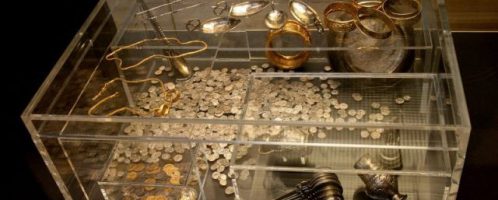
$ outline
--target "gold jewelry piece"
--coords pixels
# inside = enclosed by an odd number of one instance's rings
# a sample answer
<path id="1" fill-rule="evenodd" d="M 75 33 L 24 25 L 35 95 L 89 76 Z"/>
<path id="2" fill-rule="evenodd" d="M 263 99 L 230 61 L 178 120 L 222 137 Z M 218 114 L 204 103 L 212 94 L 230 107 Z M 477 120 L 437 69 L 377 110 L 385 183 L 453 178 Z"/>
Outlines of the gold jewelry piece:
<path id="1" fill-rule="evenodd" d="M 127 106 L 122 107 L 114 110 L 104 115 L 111 116 L 121 112 L 128 111 L 136 115 L 148 115 L 152 114 L 155 116 L 164 116 L 168 114 L 172 104 L 178 100 L 180 96 L 180 92 L 175 89 L 171 90 L 167 89 L 163 82 L 159 79 L 155 78 L 149 78 L 141 80 L 126 80 L 122 78 L 115 78 L 104 84 L 104 85 L 98 93 L 91 99 L 94 101 L 98 99 L 114 82 L 121 81 L 127 83 L 140 83 L 151 82 L 151 83 L 155 82 L 161 85 L 160 87 L 162 91 L 165 95 L 164 96 L 164 102 L 159 108 L 153 109 L 148 112 L 138 108 L 131 108 Z M 103 104 L 108 101 L 119 96 L 119 92 L 116 92 L 106 97 L 99 101 L 88 110 L 88 115 L 95 116 L 94 111 Z"/>
<path id="2" fill-rule="evenodd" d="M 151 185 L 156 184 L 156 179 L 152 178 L 149 178 L 145 180 L 144 183 L 145 184 L 149 185 L 149 184 Z M 150 191 L 155 189 L 155 187 L 153 186 L 146 186 L 143 188 L 147 191 Z"/>
<path id="3" fill-rule="evenodd" d="M 347 32 L 351 31 L 355 29 L 354 18 L 356 14 L 357 10 L 352 4 L 343 2 L 335 2 L 330 4 L 329 4 L 325 10 L 324 11 L 324 18 L 325 24 L 329 29 L 330 31 L 343 32 Z M 350 15 L 352 19 L 343 21 L 344 20 L 332 20 L 327 17 L 332 13 L 337 11 L 343 11 Z"/>
<path id="4" fill-rule="evenodd" d="M 289 3 L 289 9 L 292 16 L 298 21 L 306 26 L 315 26 L 319 32 L 325 31 L 324 30 L 324 28 L 318 14 L 311 6 L 304 2 L 300 0 L 290 0 Z"/>
<path id="5" fill-rule="evenodd" d="M 382 6 L 385 1 L 386 0 L 353 0 L 353 5 L 357 7 L 358 8 L 367 8 L 378 9 Z"/>
<path id="6" fill-rule="evenodd" d="M 416 9 L 414 12 L 402 13 L 394 11 L 391 6 L 393 4 L 392 0 L 386 0 L 386 2 L 382 5 L 382 9 L 387 16 L 392 19 L 395 24 L 405 26 L 411 26 L 417 23 L 420 19 L 422 10 L 422 6 L 420 2 L 417 0 L 407 0 L 405 1 L 409 1 L 411 6 Z"/>
<path id="7" fill-rule="evenodd" d="M 281 54 L 274 50 L 270 50 L 266 50 L 266 55 L 270 62 L 271 63 L 282 69 L 288 70 L 297 68 L 307 61 L 310 55 L 308 51 L 303 51 L 295 55 L 289 56 Z M 311 46 L 311 42 L 310 35 L 307 29 L 299 23 L 297 21 L 289 20 L 284 25 L 281 29 L 273 30 L 270 31 L 265 45 L 267 49 L 272 49 L 273 47 L 272 41 L 276 37 L 283 34 L 294 34 L 300 36 L 303 40 L 306 47 Z"/>
<path id="8" fill-rule="evenodd" d="M 354 15 L 354 22 L 356 26 L 360 29 L 360 31 L 367 35 L 377 39 L 385 39 L 391 36 L 392 32 L 396 30 L 396 28 L 394 24 L 390 18 L 385 14 L 382 12 L 375 9 L 369 8 L 359 8 L 356 15 Z M 381 20 L 388 26 L 389 30 L 384 32 L 380 32 L 374 31 L 366 27 L 361 23 L 361 19 L 368 17 L 375 17 Z"/>
<path id="9" fill-rule="evenodd" d="M 144 63 L 156 58 L 167 59 L 173 59 L 180 58 L 199 53 L 207 49 L 209 45 L 205 42 L 200 40 L 193 40 L 185 42 L 181 42 L 178 38 L 171 38 L 165 37 L 163 38 L 149 39 L 145 39 L 123 47 L 117 49 L 105 56 L 106 60 L 112 61 L 116 61 L 119 69 L 124 70 L 128 70 L 133 68 L 138 67 Z M 203 47 L 197 50 L 180 54 L 163 55 L 159 54 L 155 54 L 147 57 L 132 65 L 123 67 L 123 59 L 119 58 L 118 53 L 122 51 L 127 49 L 138 48 L 137 46 L 141 45 L 148 42 L 156 42 L 161 41 L 169 43 L 170 42 L 174 42 L 181 45 L 188 45 L 198 43 Z M 184 73 L 179 69 L 182 74 Z"/>
<path id="10" fill-rule="evenodd" d="M 126 179 L 131 181 L 135 180 L 138 176 L 138 173 L 136 172 L 128 172 L 127 177 L 126 175 Z"/>

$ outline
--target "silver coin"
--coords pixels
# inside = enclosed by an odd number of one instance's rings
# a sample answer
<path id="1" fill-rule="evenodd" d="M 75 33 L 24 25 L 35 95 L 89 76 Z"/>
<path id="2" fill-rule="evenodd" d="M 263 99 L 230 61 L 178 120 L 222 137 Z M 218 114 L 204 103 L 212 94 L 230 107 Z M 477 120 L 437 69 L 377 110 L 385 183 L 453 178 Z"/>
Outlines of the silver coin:
<path id="1" fill-rule="evenodd" d="M 213 180 L 214 179 L 216 180 L 219 179 L 220 175 L 220 172 L 213 172 L 211 176 Z"/>
<path id="2" fill-rule="evenodd" d="M 179 154 L 178 154 L 174 156 L 173 159 L 175 162 L 181 162 L 183 158 L 183 156 Z"/>
<path id="3" fill-rule="evenodd" d="M 395 101 L 396 104 L 401 105 L 405 103 L 405 99 L 401 98 L 396 98 Z"/>
<path id="4" fill-rule="evenodd" d="M 225 188 L 225 194 L 229 195 L 234 193 L 235 190 L 233 186 L 227 186 L 229 187 Z"/>
<path id="5" fill-rule="evenodd" d="M 226 186 L 227 184 L 227 180 L 225 179 L 219 179 L 219 184 L 222 186 Z"/>
<path id="6" fill-rule="evenodd" d="M 363 138 L 367 138 L 371 135 L 370 134 L 367 130 L 363 130 L 360 132 L 360 136 Z"/>
<path id="7" fill-rule="evenodd" d="M 227 178 L 228 178 L 226 174 L 220 174 L 219 178 L 223 180 L 227 180 Z"/>
<path id="8" fill-rule="evenodd" d="M 372 102 L 371 107 L 375 109 L 379 109 L 381 107 L 380 103 L 376 102 Z"/>

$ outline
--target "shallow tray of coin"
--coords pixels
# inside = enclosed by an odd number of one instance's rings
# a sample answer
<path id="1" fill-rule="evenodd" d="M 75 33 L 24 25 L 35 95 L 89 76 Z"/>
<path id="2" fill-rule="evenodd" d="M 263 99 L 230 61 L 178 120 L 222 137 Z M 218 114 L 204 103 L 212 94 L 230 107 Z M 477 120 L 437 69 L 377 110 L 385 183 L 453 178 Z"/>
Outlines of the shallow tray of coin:
<path id="1" fill-rule="evenodd" d="M 325 125 L 349 123 L 394 124 L 414 125 L 427 124 L 440 124 L 439 119 L 435 117 L 440 109 L 436 97 L 440 88 L 437 77 L 429 74 L 355 74 L 291 73 L 257 73 L 252 76 L 243 120 L 254 121 L 270 121 L 284 124 L 288 122 L 308 124 L 318 124 Z"/>
<path id="2" fill-rule="evenodd" d="M 134 200 L 136 199 L 153 200 L 185 199 L 192 200 L 203 199 L 203 197 L 199 196 L 199 192 L 198 188 L 186 186 L 173 187 L 169 186 L 150 184 L 111 184 L 103 182 L 104 183 L 99 183 L 100 192 L 101 192 L 105 200 Z"/>
<path id="3" fill-rule="evenodd" d="M 195 148 L 190 143 L 168 142 L 146 142 L 120 141 L 115 147 L 101 182 L 117 183 L 129 183 L 171 185 L 186 185 L 189 178 L 196 169 L 194 164 L 195 160 L 194 152 Z"/>
<path id="4" fill-rule="evenodd" d="M 397 131 L 401 138 L 400 148 L 443 150 L 457 150 L 456 134 L 451 127 L 443 127 L 442 124 L 452 124 L 452 117 L 442 113 L 453 113 L 452 109 L 447 107 L 443 102 L 447 97 L 444 91 L 446 80 L 430 74 L 352 74 L 320 73 L 256 73 L 251 75 L 243 116 L 244 125 L 241 127 L 240 142 L 258 144 L 274 144 L 322 146 L 343 146 L 365 148 L 382 147 L 384 141 L 380 139 L 385 132 Z"/>
<path id="5" fill-rule="evenodd" d="M 314 172 L 295 172 L 283 171 L 261 170 L 235 170 L 239 177 L 233 180 L 236 182 L 237 187 L 235 195 L 242 200 L 257 199 L 275 199 L 295 189 L 297 184 L 310 178 Z M 440 200 L 445 198 L 447 188 L 444 187 L 449 178 L 439 177 L 432 177 L 410 176 L 402 175 L 398 177 L 398 189 L 401 194 L 408 194 L 408 199 L 425 200 Z M 355 199 L 355 193 L 366 186 L 356 174 L 347 174 L 337 173 L 342 186 L 344 199 Z"/>

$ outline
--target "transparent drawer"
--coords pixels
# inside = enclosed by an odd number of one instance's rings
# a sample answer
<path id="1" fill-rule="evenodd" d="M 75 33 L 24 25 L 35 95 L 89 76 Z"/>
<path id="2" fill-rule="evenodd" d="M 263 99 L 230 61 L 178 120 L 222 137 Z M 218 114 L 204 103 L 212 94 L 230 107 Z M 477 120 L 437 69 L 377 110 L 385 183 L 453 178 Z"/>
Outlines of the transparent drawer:
<path id="1" fill-rule="evenodd" d="M 105 183 L 99 183 L 100 188 L 103 195 L 106 200 L 117 199 L 199 199 L 202 197 L 198 197 L 198 191 L 190 187 L 171 187 L 158 185 L 138 184 L 117 184 L 117 185 Z"/>
<path id="2" fill-rule="evenodd" d="M 240 199 L 275 199 L 284 195 L 296 189 L 296 185 L 305 180 L 309 179 L 315 174 L 310 172 L 294 172 L 284 171 L 262 170 L 241 170 L 239 174 L 244 174 L 244 177 L 239 177 L 236 181 L 238 187 L 237 194 Z M 399 176 L 397 179 L 398 183 L 397 186 L 399 193 L 407 195 L 408 199 L 442 199 L 446 198 L 446 191 L 445 184 L 450 179 L 442 177 Z M 342 186 L 344 199 L 364 199 L 365 195 L 361 193 L 365 190 L 365 185 L 357 175 L 351 174 L 338 173 L 337 175 Z"/>
<path id="3" fill-rule="evenodd" d="M 342 183 L 344 199 L 352 199 L 366 185 L 359 176 L 365 174 L 378 174 L 397 178 L 399 191 L 412 199 L 456 199 L 470 132 L 470 124 L 457 62 L 447 22 L 444 0 L 402 0 L 421 7 L 420 18 L 413 24 L 396 24 L 387 38 L 378 39 L 357 28 L 348 32 L 339 33 L 326 26 L 322 32 L 317 25 L 300 25 L 303 36 L 281 35 L 274 38 L 275 30 L 271 31 L 264 25 L 265 17 L 271 10 L 281 10 L 291 19 L 296 20 L 289 8 L 293 1 L 283 0 L 250 2 L 263 7 L 251 16 L 231 18 L 233 27 L 214 35 L 200 29 L 211 20 L 226 20 L 234 6 L 246 5 L 244 1 L 190 0 L 175 1 L 155 0 L 101 0 L 23 113 L 22 117 L 37 147 L 65 199 L 274 199 L 318 173 L 336 173 Z M 295 69 L 281 67 L 270 55 L 275 52 L 284 56 L 307 54 L 306 60 Z M 391 167 L 366 169 L 354 167 L 364 155 L 375 155 L 391 161 L 382 164 Z M 323 24 L 325 8 L 336 1 L 309 0 L 303 2 L 315 9 Z M 359 14 L 360 22 L 372 25 L 374 21 L 365 20 Z"/>

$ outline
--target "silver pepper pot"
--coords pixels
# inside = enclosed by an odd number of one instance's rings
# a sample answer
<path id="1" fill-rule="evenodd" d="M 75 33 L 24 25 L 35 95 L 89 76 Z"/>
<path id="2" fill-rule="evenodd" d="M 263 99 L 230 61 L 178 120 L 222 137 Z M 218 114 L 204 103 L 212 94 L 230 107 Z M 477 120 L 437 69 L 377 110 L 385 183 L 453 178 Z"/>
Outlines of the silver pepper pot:
<path id="1" fill-rule="evenodd" d="M 373 199 L 386 200 L 403 200 L 407 199 L 407 195 L 401 194 L 398 191 L 397 176 L 388 174 L 359 174 L 359 176 L 366 185 L 365 194 L 369 197 Z M 377 156 L 373 156 L 369 154 L 365 154 L 355 163 L 354 167 L 355 169 L 370 170 L 384 170 L 385 168 L 379 160 Z"/>

